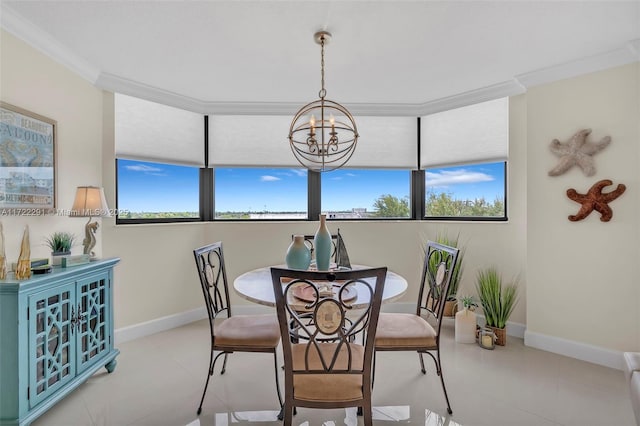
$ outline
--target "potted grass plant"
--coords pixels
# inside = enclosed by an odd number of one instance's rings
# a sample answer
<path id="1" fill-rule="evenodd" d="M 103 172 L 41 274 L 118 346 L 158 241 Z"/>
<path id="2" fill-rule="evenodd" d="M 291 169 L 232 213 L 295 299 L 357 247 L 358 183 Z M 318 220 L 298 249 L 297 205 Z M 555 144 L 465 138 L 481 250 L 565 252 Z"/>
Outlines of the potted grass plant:
<path id="1" fill-rule="evenodd" d="M 75 240 L 75 235 L 67 232 L 55 232 L 46 238 L 45 242 L 47 246 L 51 249 L 52 261 L 52 265 L 61 265 L 62 257 L 71 255 L 71 248 Z"/>
<path id="2" fill-rule="evenodd" d="M 483 309 L 486 322 L 486 326 L 492 329 L 497 337 L 496 344 L 503 346 L 506 344 L 506 324 L 518 300 L 518 278 L 514 279 L 511 283 L 503 285 L 502 276 L 494 266 L 486 269 L 479 270 L 477 276 L 476 288 L 480 302 Z"/>

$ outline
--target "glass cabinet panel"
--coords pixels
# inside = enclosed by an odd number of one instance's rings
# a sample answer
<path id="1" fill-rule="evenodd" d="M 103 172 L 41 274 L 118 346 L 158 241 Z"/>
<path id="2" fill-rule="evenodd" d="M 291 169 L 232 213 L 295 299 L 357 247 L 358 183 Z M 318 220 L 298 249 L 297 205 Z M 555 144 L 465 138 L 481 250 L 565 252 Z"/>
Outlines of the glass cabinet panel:
<path id="1" fill-rule="evenodd" d="M 106 315 L 107 311 L 108 279 L 107 274 L 103 275 L 91 277 L 78 283 L 78 307 L 80 314 L 80 320 L 78 324 L 78 346 L 77 351 L 79 372 L 89 366 L 105 352 L 109 350 L 108 329 L 109 320 Z"/>
<path id="2" fill-rule="evenodd" d="M 72 378 L 74 374 L 72 361 L 69 356 L 72 343 L 70 336 L 72 332 L 73 303 L 75 299 L 75 285 L 69 284 L 33 294 L 29 299 L 29 308 L 33 319 L 30 323 L 29 344 L 29 369 L 35 373 L 30 375 L 30 405 L 34 406 L 60 388 Z"/>

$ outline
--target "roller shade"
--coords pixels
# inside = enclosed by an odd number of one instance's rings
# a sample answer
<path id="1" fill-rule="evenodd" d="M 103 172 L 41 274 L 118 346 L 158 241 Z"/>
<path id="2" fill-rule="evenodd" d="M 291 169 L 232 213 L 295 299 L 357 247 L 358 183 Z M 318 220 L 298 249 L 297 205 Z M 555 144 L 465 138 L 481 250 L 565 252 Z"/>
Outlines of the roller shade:
<path id="1" fill-rule="evenodd" d="M 359 138 L 355 152 L 350 160 L 344 167 L 351 168 L 388 168 L 415 169 L 417 165 L 417 117 L 380 117 L 364 116 L 355 118 L 359 134 Z"/>
<path id="2" fill-rule="evenodd" d="M 509 108 L 508 97 L 464 107 L 429 115 L 421 118 L 421 155 L 420 162 L 421 168 L 495 161 L 506 161 L 508 157 L 509 129 Z"/>
<path id="3" fill-rule="evenodd" d="M 288 134 L 292 116 L 209 116 L 209 164 L 216 166 L 250 166 L 301 167 L 294 156 L 289 145 Z M 344 167 L 381 168 L 415 168 L 417 164 L 416 156 L 417 150 L 417 119 L 413 117 L 368 117 L 354 117 L 360 136 L 354 155 Z"/>
<path id="4" fill-rule="evenodd" d="M 257 167 L 262 166 L 287 167 L 301 167 L 291 151 L 288 135 L 292 117 L 288 116 L 221 115 L 219 116 L 209 116 L 209 165 L 230 167 L 237 166 Z"/>
<path id="5" fill-rule="evenodd" d="M 116 157 L 137 160 L 204 167 L 204 115 L 116 93 L 115 98 L 115 145 Z"/>

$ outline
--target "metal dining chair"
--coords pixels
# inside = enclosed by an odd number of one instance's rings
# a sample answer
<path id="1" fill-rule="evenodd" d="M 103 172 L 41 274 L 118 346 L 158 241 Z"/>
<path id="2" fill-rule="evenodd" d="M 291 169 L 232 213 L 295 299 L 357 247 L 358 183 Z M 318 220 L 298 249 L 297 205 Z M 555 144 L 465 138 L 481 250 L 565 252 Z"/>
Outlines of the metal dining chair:
<path id="1" fill-rule="evenodd" d="M 211 343 L 209 368 L 205 385 L 198 409 L 196 414 L 200 414 L 210 378 L 213 374 L 216 361 L 221 355 L 225 356 L 220 374 L 225 374 L 228 355 L 235 352 L 257 352 L 272 353 L 274 357 L 275 379 L 277 395 L 281 408 L 283 403 L 279 385 L 277 351 L 280 339 L 280 332 L 276 315 L 271 314 L 261 315 L 232 315 L 228 289 L 228 284 L 222 246 L 222 242 L 217 242 L 212 244 L 193 250 L 199 278 L 203 293 L 209 321 Z"/>
<path id="2" fill-rule="evenodd" d="M 295 407 L 328 408 L 359 407 L 363 413 L 365 425 L 372 425 L 372 365 L 375 337 L 387 268 L 377 268 L 336 272 L 291 270 L 271 267 L 271 272 L 285 364 L 285 401 L 280 418 L 284 420 L 284 425 L 291 425 Z M 362 309 L 354 310 L 350 304 L 352 288 L 357 285 L 360 289 L 357 295 L 359 307 L 363 293 L 368 295 L 368 302 Z M 299 304 L 299 298 L 307 301 L 307 307 L 313 314 L 311 323 L 307 316 L 302 316 L 291 304 Z M 292 343 L 289 336 L 292 321 L 305 337 L 301 343 Z M 365 332 L 364 344 L 355 343 L 353 335 Z M 345 321 L 348 314 L 351 321 Z"/>
<path id="3" fill-rule="evenodd" d="M 459 249 L 443 245 L 429 240 L 426 245 L 424 265 L 416 310 L 415 314 L 395 313 L 382 313 L 379 320 L 375 344 L 375 351 L 418 351 L 422 374 L 426 374 L 426 370 L 424 365 L 423 354 L 429 355 L 434 361 L 437 374 L 440 378 L 447 405 L 448 414 L 452 413 L 443 375 L 440 351 L 441 328 L 446 300 L 451 282 L 452 273 L 457 261 Z M 434 325 L 427 321 L 433 321 Z"/>

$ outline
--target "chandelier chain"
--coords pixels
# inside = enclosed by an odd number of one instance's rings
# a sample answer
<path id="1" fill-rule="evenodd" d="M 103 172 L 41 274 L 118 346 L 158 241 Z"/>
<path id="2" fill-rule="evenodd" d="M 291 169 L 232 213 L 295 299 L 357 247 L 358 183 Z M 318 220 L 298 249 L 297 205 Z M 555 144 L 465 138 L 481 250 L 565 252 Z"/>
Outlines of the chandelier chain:
<path id="1" fill-rule="evenodd" d="M 322 36 L 320 41 L 321 47 L 321 89 L 319 93 L 319 98 L 324 99 L 326 95 L 326 91 L 324 87 L 325 83 L 325 69 L 324 71 L 325 65 L 324 55 L 325 43 L 325 38 L 326 37 Z"/>

